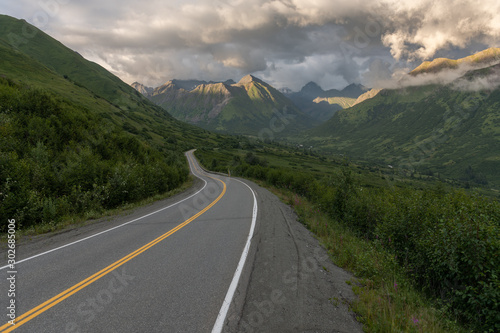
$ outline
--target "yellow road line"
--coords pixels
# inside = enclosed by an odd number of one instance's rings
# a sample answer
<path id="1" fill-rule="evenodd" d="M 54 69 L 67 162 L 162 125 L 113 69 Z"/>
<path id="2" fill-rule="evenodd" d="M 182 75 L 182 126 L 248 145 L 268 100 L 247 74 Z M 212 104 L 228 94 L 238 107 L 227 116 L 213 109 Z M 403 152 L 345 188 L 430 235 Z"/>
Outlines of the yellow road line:
<path id="1" fill-rule="evenodd" d="M 171 235 L 181 229 L 213 207 L 224 195 L 226 191 L 226 184 L 221 180 L 207 176 L 222 183 L 223 187 L 222 193 L 209 205 L 195 215 L 159 237 L 110 265 L 105 268 L 48 300 L 29 311 L 18 317 L 14 320 L 15 325 L 7 323 L 0 327 L 0 333 L 6 333 L 10 332 L 44 312 L 82 289 L 96 281 L 137 256 L 146 251 Z"/>

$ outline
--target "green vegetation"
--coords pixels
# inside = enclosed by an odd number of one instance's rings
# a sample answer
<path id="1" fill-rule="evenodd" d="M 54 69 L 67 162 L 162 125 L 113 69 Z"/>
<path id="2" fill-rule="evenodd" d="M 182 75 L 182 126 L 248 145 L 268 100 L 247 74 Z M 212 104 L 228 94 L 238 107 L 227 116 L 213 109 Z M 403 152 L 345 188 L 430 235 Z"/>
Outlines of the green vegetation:
<path id="1" fill-rule="evenodd" d="M 0 138 L 0 219 L 17 218 L 19 227 L 44 231 L 86 216 L 96 217 L 105 210 L 168 192 L 188 181 L 188 167 L 183 152 L 202 142 L 216 143 L 226 138 L 177 121 L 120 80 L 97 65 L 88 61 L 24 21 L 0 15 Z M 30 31 L 30 38 L 24 37 L 23 31 Z M 1 223 L 0 232 L 5 230 L 5 225 Z"/>
<path id="2" fill-rule="evenodd" d="M 151 102 L 131 87 L 98 65 L 87 60 L 36 28 L 23 21 L 0 14 L 0 53 L 2 61 L 0 65 L 0 76 L 11 80 L 21 85 L 49 92 L 80 107 L 84 108 L 118 126 L 161 151 L 174 150 L 180 152 L 193 147 L 201 140 L 213 143 L 218 140 L 216 135 L 196 127 L 177 121 L 160 107 Z M 33 38 L 24 38 L 22 33 L 26 30 L 30 31 Z M 45 56 L 52 53 L 53 57 Z"/>
<path id="3" fill-rule="evenodd" d="M 500 190 L 500 151 L 496 148 L 500 143 L 500 115 L 497 111 L 500 100 L 500 91 L 469 92 L 457 90 L 451 87 L 434 85 L 396 90 L 384 90 L 375 97 L 348 109 L 338 111 L 330 120 L 317 128 L 309 131 L 304 135 L 289 139 L 290 141 L 314 147 L 319 150 L 333 154 L 346 154 L 354 159 L 361 159 L 384 165 L 389 165 L 415 173 L 424 174 L 439 174 L 441 177 L 469 182 L 472 187 L 479 184 L 496 190 Z"/>
<path id="4" fill-rule="evenodd" d="M 327 161 L 295 152 L 288 152 L 290 158 L 301 156 L 302 165 L 309 164 L 313 172 L 300 171 L 270 163 L 272 155 L 279 151 L 282 160 L 287 160 L 286 150 L 269 147 L 250 150 L 214 150 L 209 147 L 197 151 L 196 155 L 204 165 L 223 172 L 230 169 L 232 174 L 259 180 L 279 189 L 298 202 L 303 198 L 308 201 L 309 219 L 317 215 L 328 217 L 325 228 L 322 224 L 311 227 L 331 249 L 339 246 L 338 230 L 342 230 L 356 244 L 339 263 L 353 270 L 358 277 L 365 278 L 360 303 L 355 306 L 370 331 L 446 331 L 455 326 L 451 322 L 458 319 L 466 329 L 494 332 L 500 330 L 500 205 L 497 201 L 435 182 L 418 188 L 403 179 L 394 180 L 386 179 L 382 183 L 374 181 L 369 185 L 363 181 L 371 177 L 380 179 L 380 175 L 363 173 L 359 166 L 350 166 L 344 161 Z M 380 298 L 381 303 L 392 303 L 377 310 L 374 298 Z M 320 171 L 326 164 L 330 164 L 329 173 Z M 423 313 L 426 319 L 417 326 L 414 320 L 422 320 Z M 440 313 L 446 314 L 446 319 L 440 319 Z M 315 221 L 308 221 L 308 225 L 313 225 Z M 438 309 L 433 311 L 428 304 Z"/>
<path id="5" fill-rule="evenodd" d="M 0 45 L 6 46 L 10 49 L 14 49 L 18 55 L 26 56 L 33 60 L 37 61 L 49 70 L 80 85 L 95 94 L 111 102 L 118 101 L 122 104 L 133 105 L 142 100 L 134 89 L 123 82 L 118 78 L 97 64 L 86 60 L 76 52 L 69 49 L 59 42 L 23 20 L 19 20 L 5 15 L 0 15 Z M 29 77 L 33 74 L 21 67 L 15 78 L 23 80 L 25 76 Z M 2 70 L 10 70 L 6 68 L 2 65 Z"/>
<path id="6" fill-rule="evenodd" d="M 82 215 L 91 211 L 98 212 L 130 202 L 139 200 L 177 188 L 188 179 L 188 171 L 181 153 L 161 153 L 109 121 L 105 121 L 97 115 L 69 101 L 40 90 L 22 86 L 0 77 L 0 218 L 5 221 L 9 218 L 15 218 L 21 228 L 28 228 L 38 224 L 54 224 L 69 216 Z M 5 231 L 5 223 L 0 231 Z"/>
<path id="7" fill-rule="evenodd" d="M 331 257 L 336 264 L 356 274 L 357 278 L 348 282 L 353 288 L 358 297 L 350 306 L 357 315 L 357 319 L 363 323 L 366 332 L 466 332 L 464 328 L 457 324 L 453 319 L 447 318 L 445 310 L 438 310 L 414 285 L 411 280 L 398 265 L 393 254 L 378 244 L 358 236 L 344 224 L 333 219 L 325 213 L 319 210 L 316 205 L 306 198 L 284 189 L 273 188 L 270 189 L 285 202 L 293 206 L 302 221 L 319 239 L 329 252 Z"/>

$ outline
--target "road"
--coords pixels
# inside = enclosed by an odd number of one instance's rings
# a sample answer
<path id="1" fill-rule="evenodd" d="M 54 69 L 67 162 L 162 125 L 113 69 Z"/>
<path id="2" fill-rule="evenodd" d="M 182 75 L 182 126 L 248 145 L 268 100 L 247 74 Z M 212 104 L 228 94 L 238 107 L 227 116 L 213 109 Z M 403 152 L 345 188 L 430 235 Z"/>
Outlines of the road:
<path id="1" fill-rule="evenodd" d="M 188 151 L 187 156 L 192 173 L 197 177 L 193 187 L 180 195 L 136 209 L 126 215 L 114 216 L 52 234 L 38 236 L 23 241 L 16 247 L 15 300 L 16 325 L 6 324 L 0 327 L 0 332 L 58 333 L 65 332 L 183 332 L 242 333 L 263 332 L 275 333 L 286 332 L 363 332 L 362 327 L 347 306 L 355 297 L 347 281 L 354 277 L 333 264 L 327 252 L 299 221 L 294 211 L 270 192 L 249 181 L 209 174 L 201 170 L 192 153 Z M 0 306 L 3 320 L 7 322 L 10 283 L 6 256 L 7 251 L 3 250 L 3 260 L 0 264 Z"/>
<path id="2" fill-rule="evenodd" d="M 236 272 L 246 260 L 242 253 L 247 253 L 257 214 L 255 196 L 250 188 L 242 182 L 227 177 L 208 175 L 200 169 L 191 151 L 186 154 L 193 174 L 200 178 L 198 191 L 175 202 L 167 202 L 165 207 L 152 206 L 128 217 L 127 221 L 112 221 L 107 227 L 85 229 L 78 235 L 58 235 L 54 241 L 44 240 L 36 251 L 18 247 L 15 280 L 16 325 L 7 323 L 0 328 L 0 332 L 207 332 L 221 330 L 232 297 L 230 285 L 234 291 L 239 278 Z M 0 285 L 3 319 L 6 323 L 7 292 L 9 288 L 8 267 L 2 267 Z M 1 266 L 7 265 L 5 259 Z"/>

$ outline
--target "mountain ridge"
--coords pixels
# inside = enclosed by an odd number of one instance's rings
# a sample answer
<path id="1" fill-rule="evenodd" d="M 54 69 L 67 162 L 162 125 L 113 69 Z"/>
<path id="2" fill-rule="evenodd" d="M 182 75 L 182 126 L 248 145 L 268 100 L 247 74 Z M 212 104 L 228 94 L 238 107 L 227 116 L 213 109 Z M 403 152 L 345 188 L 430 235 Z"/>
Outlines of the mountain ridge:
<path id="1" fill-rule="evenodd" d="M 356 99 L 369 89 L 360 84 L 351 84 L 343 88 L 342 90 L 332 89 L 325 91 L 316 83 L 312 81 L 304 86 L 299 92 L 292 92 L 286 94 L 292 101 L 301 110 L 315 119 L 322 122 L 329 119 L 338 111 L 348 107 L 352 106 Z"/>
<path id="2" fill-rule="evenodd" d="M 79 54 L 25 21 L 5 15 L 0 15 L 0 54 L 2 55 L 0 65 L 0 75 L 24 85 L 28 85 L 33 88 L 46 90 L 83 108 L 90 110 L 101 115 L 104 121 L 108 121 L 124 129 L 131 134 L 153 146 L 163 149 L 170 145 L 165 143 L 165 138 L 176 138 L 182 130 L 187 150 L 194 141 L 193 137 L 205 132 L 196 127 L 178 121 L 129 85 L 97 64 L 85 59 Z M 18 39 L 27 24 L 34 37 L 23 40 Z"/>
<path id="3" fill-rule="evenodd" d="M 153 92 L 154 88 L 150 87 L 148 87 L 138 82 L 135 82 L 131 84 L 132 87 L 144 96 L 146 96 Z"/>
<path id="4" fill-rule="evenodd" d="M 410 76 L 416 76 L 420 74 L 427 73 L 437 73 L 443 70 L 448 69 L 456 69 L 460 66 L 464 65 L 468 65 L 474 67 L 487 67 L 492 64 L 496 62 L 500 62 L 500 48 L 490 48 L 466 57 L 454 60 L 455 59 L 441 58 L 437 58 L 430 61 L 425 61 L 409 73 Z"/>

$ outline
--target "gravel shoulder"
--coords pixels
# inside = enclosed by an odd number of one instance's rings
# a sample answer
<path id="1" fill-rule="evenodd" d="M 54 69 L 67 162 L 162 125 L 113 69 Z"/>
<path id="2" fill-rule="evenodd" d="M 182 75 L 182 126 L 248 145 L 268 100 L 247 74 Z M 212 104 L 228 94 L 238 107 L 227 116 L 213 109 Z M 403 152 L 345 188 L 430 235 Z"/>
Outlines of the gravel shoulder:
<path id="1" fill-rule="evenodd" d="M 326 251 L 310 231 L 306 229 L 292 209 L 267 190 L 249 181 L 244 181 L 253 188 L 257 195 L 258 205 L 258 220 L 248 260 L 245 266 L 235 298 L 229 312 L 224 332 L 350 332 L 363 332 L 361 324 L 356 321 L 353 313 L 349 311 L 347 303 L 356 297 L 346 281 L 354 278 L 351 274 L 333 264 Z"/>

